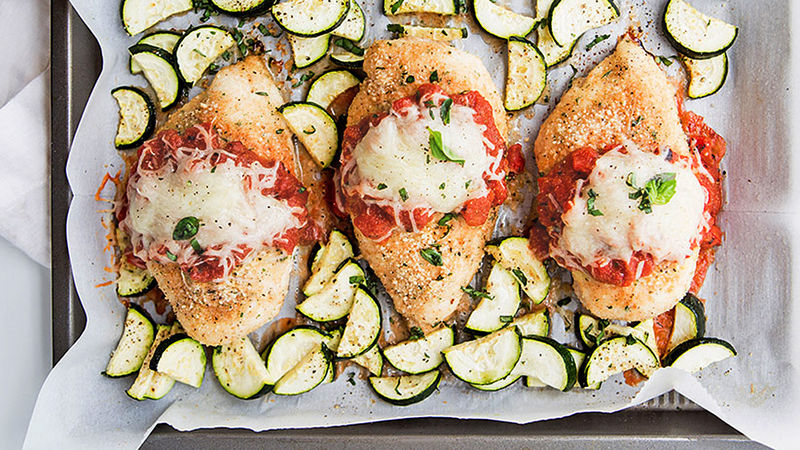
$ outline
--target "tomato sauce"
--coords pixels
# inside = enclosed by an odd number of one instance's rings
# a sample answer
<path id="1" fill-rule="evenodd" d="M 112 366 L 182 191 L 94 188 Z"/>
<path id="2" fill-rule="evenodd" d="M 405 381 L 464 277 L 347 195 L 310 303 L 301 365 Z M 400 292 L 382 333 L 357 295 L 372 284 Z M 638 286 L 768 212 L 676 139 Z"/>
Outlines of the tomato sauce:
<path id="1" fill-rule="evenodd" d="M 281 162 L 270 161 L 249 150 L 240 141 L 224 142 L 210 123 L 205 123 L 191 128 L 182 135 L 175 130 L 164 130 L 154 138 L 146 142 L 139 148 L 136 160 L 131 167 L 129 183 L 138 179 L 137 171 L 140 167 L 147 170 L 154 171 L 162 168 L 171 160 L 176 160 L 182 157 L 181 149 L 194 149 L 212 152 L 209 162 L 213 167 L 231 160 L 239 167 L 249 167 L 256 162 L 266 168 L 277 168 L 275 181 L 270 187 L 261 189 L 261 195 L 285 201 L 290 207 L 299 207 L 301 212 L 296 215 L 303 225 L 299 228 L 289 228 L 273 239 L 272 245 L 289 253 L 300 243 L 309 243 L 318 237 L 318 232 L 308 219 L 308 213 L 305 207 L 309 194 L 297 178 L 293 176 Z M 197 262 L 189 266 L 181 267 L 194 281 L 201 282 L 217 281 L 225 275 L 225 269 L 219 257 L 203 253 Z M 253 252 L 253 248 L 241 244 L 234 247 L 231 251 L 235 265 L 239 265 Z M 129 204 L 127 192 L 123 192 L 120 204 L 116 211 L 116 218 L 119 224 L 127 217 Z M 146 263 L 131 252 L 123 256 L 136 267 L 144 268 Z M 204 250 L 223 248 L 221 246 L 212 246 Z M 166 246 L 158 252 L 166 254 Z"/>
<path id="2" fill-rule="evenodd" d="M 426 208 L 417 208 L 413 210 L 402 210 L 395 213 L 394 207 L 384 205 L 380 206 L 370 202 L 370 198 L 344 194 L 342 183 L 347 183 L 346 176 L 341 174 L 336 182 L 338 200 L 333 203 L 333 210 L 344 209 L 351 217 L 354 225 L 367 237 L 374 240 L 386 239 L 395 227 L 400 226 L 407 231 L 424 228 L 434 217 L 437 212 Z M 524 167 L 524 159 L 521 152 L 521 146 L 516 148 L 512 146 L 513 151 L 506 151 L 505 143 L 495 124 L 491 105 L 475 90 L 449 96 L 455 104 L 466 106 L 475 111 L 474 118 L 476 123 L 485 127 L 484 137 L 493 144 L 494 149 L 487 147 L 487 152 L 492 156 L 497 156 L 497 152 L 503 152 L 503 161 L 499 172 L 521 171 Z M 487 220 L 492 208 L 504 202 L 508 195 L 505 182 L 490 178 L 488 173 L 483 175 L 489 192 L 483 197 L 468 200 L 459 212 L 467 224 L 474 226 L 482 225 Z M 370 129 L 380 123 L 389 113 L 382 113 L 365 118 L 359 124 L 347 127 L 344 132 L 342 142 L 341 166 L 344 167 L 352 157 L 352 151 Z M 420 98 L 434 95 L 448 97 L 439 85 L 429 84 L 422 84 L 416 95 L 397 99 L 392 105 L 392 110 L 399 112 L 420 103 Z"/>

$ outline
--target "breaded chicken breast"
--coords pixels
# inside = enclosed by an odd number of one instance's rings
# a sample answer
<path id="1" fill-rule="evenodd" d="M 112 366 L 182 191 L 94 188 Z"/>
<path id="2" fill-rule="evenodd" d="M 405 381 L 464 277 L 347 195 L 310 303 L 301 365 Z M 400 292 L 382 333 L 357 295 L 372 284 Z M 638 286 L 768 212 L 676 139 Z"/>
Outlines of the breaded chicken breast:
<path id="1" fill-rule="evenodd" d="M 237 268 L 221 282 L 197 282 L 181 271 L 177 264 L 162 264 L 152 261 L 147 262 L 147 266 L 175 312 L 178 320 L 189 335 L 206 345 L 219 345 L 252 332 L 273 318 L 278 313 L 287 294 L 293 264 L 291 255 L 277 248 L 270 248 L 262 251 Z M 240 141 L 244 146 L 266 159 L 282 162 L 290 172 L 296 173 L 292 136 L 277 108 L 284 101 L 261 57 L 251 56 L 238 63 L 220 70 L 206 90 L 198 95 L 169 117 L 163 129 L 174 129 L 183 132 L 196 124 L 212 122 L 222 137 L 230 141 Z"/>
<path id="2" fill-rule="evenodd" d="M 459 216 L 449 221 L 446 226 L 437 225 L 440 213 L 420 231 L 412 232 L 395 229 L 385 241 L 378 242 L 366 237 L 354 226 L 361 252 L 382 282 L 394 302 L 395 308 L 414 325 L 427 329 L 433 325 L 452 316 L 464 296 L 461 286 L 467 286 L 479 267 L 485 243 L 495 226 L 496 212 L 495 207 L 481 226 L 470 226 Z M 509 128 L 499 93 L 486 69 L 477 57 L 439 42 L 409 38 L 386 41 L 378 41 L 371 45 L 365 56 L 364 67 L 367 76 L 349 108 L 348 126 L 355 125 L 371 115 L 385 113 L 391 106 L 393 101 L 416 94 L 420 85 L 428 83 L 434 73 L 438 76 L 438 85 L 449 95 L 471 90 L 478 91 L 491 105 L 494 122 L 504 140 Z M 435 245 L 441 254 L 442 266 L 433 265 L 421 256 L 421 251 Z"/>
<path id="3" fill-rule="evenodd" d="M 535 142 L 534 151 L 539 171 L 546 174 L 573 151 L 582 147 L 602 148 L 610 144 L 625 144 L 631 142 L 648 153 L 667 148 L 680 155 L 690 155 L 687 138 L 681 126 L 676 98 L 676 88 L 659 68 L 651 55 L 647 54 L 638 43 L 626 36 L 618 44 L 616 51 L 589 72 L 585 78 L 577 79 L 542 125 Z M 663 262 L 657 265 L 651 274 L 638 279 L 628 286 L 619 286 L 598 281 L 582 271 L 572 271 L 575 293 L 587 309 L 597 317 L 630 321 L 643 320 L 653 317 L 673 307 L 687 292 L 694 274 L 698 253 L 696 248 L 689 257 L 679 262 Z"/>

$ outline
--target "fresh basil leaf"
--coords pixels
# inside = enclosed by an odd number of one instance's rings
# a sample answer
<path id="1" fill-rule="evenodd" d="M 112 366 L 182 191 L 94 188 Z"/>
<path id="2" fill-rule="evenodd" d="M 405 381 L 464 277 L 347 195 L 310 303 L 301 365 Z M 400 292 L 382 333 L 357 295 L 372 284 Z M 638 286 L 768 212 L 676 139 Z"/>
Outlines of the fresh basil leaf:
<path id="1" fill-rule="evenodd" d="M 452 213 L 446 213 L 438 220 L 437 225 L 442 226 L 447 226 L 448 222 L 456 217 L 456 214 Z"/>
<path id="2" fill-rule="evenodd" d="M 429 144 L 432 156 L 437 159 L 444 161 L 454 162 L 460 164 L 464 164 L 465 160 L 461 159 L 456 159 L 450 152 L 448 148 L 444 146 L 441 133 L 428 127 L 429 135 Z"/>
<path id="3" fill-rule="evenodd" d="M 173 231 L 172 238 L 177 241 L 190 239 L 196 235 L 199 231 L 200 223 L 196 217 L 190 216 L 181 219 L 176 225 Z"/>
<path id="4" fill-rule="evenodd" d="M 198 254 L 202 254 L 205 250 L 199 243 L 196 238 L 194 238 L 189 242 L 192 247 Z"/>
<path id="5" fill-rule="evenodd" d="M 387 188 L 387 185 L 384 183 L 380 183 L 377 185 L 377 189 L 379 190 L 383 190 Z"/>
<path id="6" fill-rule="evenodd" d="M 390 10 L 392 14 L 398 13 L 397 12 L 404 2 L 404 0 L 397 0 L 396 2 L 390 5 Z"/>
<path id="7" fill-rule="evenodd" d="M 438 249 L 433 247 L 429 247 L 421 250 L 419 252 L 423 259 L 424 259 L 429 263 L 435 266 L 442 266 L 443 264 L 442 256 Z"/>
<path id="8" fill-rule="evenodd" d="M 429 78 L 429 82 L 433 83 L 439 81 L 439 77 L 438 72 L 439 71 L 435 70 L 430 74 Z"/>
<path id="9" fill-rule="evenodd" d="M 349 40 L 344 38 L 338 38 L 333 41 L 333 44 L 349 52 L 358 56 L 363 56 L 366 51 L 362 48 L 358 47 L 356 44 Z M 399 2 L 402 3 L 402 0 Z"/>
<path id="10" fill-rule="evenodd" d="M 588 196 L 587 201 L 587 211 L 589 215 L 596 216 L 603 216 L 603 212 L 595 207 L 595 203 L 597 195 L 591 188 L 587 193 Z"/>
<path id="11" fill-rule="evenodd" d="M 527 286 L 527 282 L 528 282 L 527 278 L 523 272 L 518 268 L 511 269 L 513 274 L 517 279 L 523 286 Z"/>
<path id="12" fill-rule="evenodd" d="M 462 286 L 461 289 L 464 292 L 468 294 L 473 298 L 481 298 L 494 299 L 491 295 L 484 291 L 475 289 L 470 286 Z"/>
<path id="13" fill-rule="evenodd" d="M 167 258 L 171 260 L 171 261 L 175 261 L 177 260 L 177 256 L 168 250 L 167 249 L 165 255 L 166 253 Z"/>
<path id="14" fill-rule="evenodd" d="M 407 192 L 405 188 L 400 188 L 398 192 L 402 200 L 404 201 L 408 200 L 409 197 Z"/>
<path id="15" fill-rule="evenodd" d="M 443 122 L 447 126 L 450 122 L 450 113 L 453 102 L 452 98 L 447 98 L 442 104 L 440 108 L 440 115 Z"/>
<path id="16" fill-rule="evenodd" d="M 604 35 L 599 35 L 594 38 L 586 47 L 586 51 L 590 50 L 592 48 L 596 45 L 608 39 L 610 37 L 609 33 Z"/>
<path id="17" fill-rule="evenodd" d="M 409 332 L 409 336 L 408 340 L 417 340 L 425 337 L 425 335 L 421 328 L 417 326 L 414 326 L 410 328 Z"/>

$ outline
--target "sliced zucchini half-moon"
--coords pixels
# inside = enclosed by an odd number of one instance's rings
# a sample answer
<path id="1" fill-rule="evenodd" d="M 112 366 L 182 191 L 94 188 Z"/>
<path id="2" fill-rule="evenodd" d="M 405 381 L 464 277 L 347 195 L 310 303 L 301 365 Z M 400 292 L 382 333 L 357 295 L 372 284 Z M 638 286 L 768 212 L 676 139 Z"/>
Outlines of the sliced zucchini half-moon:
<path id="1" fill-rule="evenodd" d="M 121 17 L 124 29 L 129 35 L 133 36 L 144 31 L 157 23 L 162 21 L 175 14 L 185 12 L 193 8 L 193 0 L 122 0 L 121 7 Z"/>
<path id="2" fill-rule="evenodd" d="M 219 27 L 211 25 L 204 25 L 186 31 L 175 46 L 174 53 L 179 72 L 185 82 L 193 84 L 200 80 L 209 66 L 227 50 L 237 43 L 229 32 Z"/>
<path id="3" fill-rule="evenodd" d="M 516 13 L 508 9 L 489 0 L 474 0 L 473 6 L 475 18 L 481 28 L 488 33 L 496 37 L 503 39 L 507 39 L 513 36 L 523 37 L 528 35 L 533 29 L 536 24 L 535 18 Z"/>
<path id="4" fill-rule="evenodd" d="M 119 107 L 120 117 L 114 142 L 116 148 L 122 150 L 136 148 L 143 144 L 154 131 L 156 118 L 154 105 L 150 99 L 141 89 L 131 86 L 114 88 L 111 92 Z M 139 289 L 143 283 L 147 285 L 143 287 L 151 287 L 154 280 L 146 271 L 130 264 L 123 260 L 118 281 L 118 293 L 123 296 L 137 295 L 146 289 Z M 132 292 L 128 292 L 126 286 L 131 287 L 133 284 L 137 288 Z M 120 280 L 133 282 L 120 287 Z M 129 280 L 124 280 L 125 275 L 130 275 Z M 140 280 L 140 283 L 133 283 L 134 280 Z"/>
<path id="5" fill-rule="evenodd" d="M 436 370 L 425 373 L 416 375 L 406 375 L 394 377 L 369 377 L 370 385 L 375 393 L 383 400 L 394 405 L 401 406 L 405 406 L 419 402 L 430 396 L 437 389 L 441 376 L 441 372 Z"/>
<path id="6" fill-rule="evenodd" d="M 306 38 L 289 34 L 288 37 L 290 45 L 292 49 L 294 62 L 298 69 L 309 67 L 323 58 L 326 54 L 329 48 L 330 36 L 326 34 L 321 36 Z"/>
<path id="7" fill-rule="evenodd" d="M 296 307 L 297 311 L 309 318 L 318 322 L 326 322 L 340 319 L 348 315 L 351 309 L 358 285 L 364 280 L 364 272 L 358 264 L 351 260 L 342 266 L 321 290 L 308 297 Z"/>
<path id="8" fill-rule="evenodd" d="M 317 348 L 323 343 L 329 344 L 332 336 L 313 326 L 298 326 L 284 333 L 273 341 L 269 348 L 263 352 L 262 359 L 264 359 L 268 375 L 266 381 L 268 385 L 273 385 L 290 370 L 298 364 L 306 354 Z"/>
<path id="9" fill-rule="evenodd" d="M 341 24 L 333 30 L 331 32 L 332 35 L 340 37 L 356 42 L 360 41 L 365 36 L 366 22 L 363 10 L 356 0 L 349 0 L 350 4 L 349 9 L 345 18 Z"/>
<path id="10" fill-rule="evenodd" d="M 336 353 L 338 358 L 353 358 L 366 352 L 375 345 L 380 335 L 382 320 L 382 316 L 380 306 L 376 299 L 369 294 L 366 290 L 359 287 L 356 290 L 353 302 L 343 334 Z"/>
<path id="11" fill-rule="evenodd" d="M 547 296 L 550 286 L 550 278 L 543 263 L 537 259 L 529 245 L 528 239 L 520 237 L 510 237 L 502 240 L 497 244 L 487 246 L 486 251 L 493 256 L 500 265 L 512 273 L 519 283 L 523 290 L 533 303 L 540 304 Z"/>
<path id="12" fill-rule="evenodd" d="M 493 383 L 505 377 L 511 373 L 520 357 L 521 351 L 521 340 L 516 327 L 506 328 L 481 338 L 456 345 L 443 350 L 444 358 L 454 375 L 460 379 L 470 384 L 478 384 L 483 385 Z"/>
<path id="13" fill-rule="evenodd" d="M 587 314 L 579 314 L 576 322 L 576 332 L 579 338 L 586 348 L 592 349 L 597 346 L 598 341 L 602 340 L 604 333 L 604 329 L 608 324 L 608 320 L 599 320 Z"/>
<path id="14" fill-rule="evenodd" d="M 667 348 L 667 353 L 683 342 L 693 339 L 702 338 L 705 333 L 705 324 L 706 320 L 704 306 L 697 297 L 689 293 L 675 306 L 673 326 Z"/>
<path id="15" fill-rule="evenodd" d="M 694 59 L 686 57 L 681 57 L 681 60 L 686 68 L 689 75 L 689 83 L 687 93 L 690 98 L 697 99 L 712 95 L 721 89 L 727 77 L 728 71 L 728 56 L 725 53 L 708 59 Z"/>
<path id="16" fill-rule="evenodd" d="M 336 123 L 329 113 L 316 104 L 307 102 L 292 102 L 280 107 L 279 112 L 283 115 L 292 131 L 318 165 L 322 168 L 328 167 L 333 161 L 337 153 L 339 145 L 339 136 Z"/>
<path id="17" fill-rule="evenodd" d="M 327 71 L 311 83 L 306 99 L 307 102 L 315 103 L 326 110 L 335 98 L 347 90 L 360 84 L 360 80 L 352 72 L 342 69 Z"/>
<path id="18" fill-rule="evenodd" d="M 206 365 L 206 355 L 204 347 L 196 340 L 183 333 L 178 333 L 161 342 L 153 354 L 150 363 L 150 369 L 169 376 L 177 381 L 197 388 L 201 386 L 204 377 Z"/>
<path id="19" fill-rule="evenodd" d="M 350 0 L 285 0 L 272 5 L 271 12 L 273 17 L 279 25 L 289 33 L 304 37 L 316 37 L 327 33 L 338 27 L 345 19 L 350 7 Z"/>
<path id="20" fill-rule="evenodd" d="M 549 338 L 540 336 L 527 336 L 522 338 L 522 350 L 516 371 L 527 376 L 536 378 L 548 386 L 563 391 L 570 390 L 577 380 L 577 369 L 573 357 L 565 346 Z"/>
<path id="21" fill-rule="evenodd" d="M 173 334 L 172 326 L 168 325 L 158 325 L 155 338 L 146 356 L 133 384 L 126 392 L 128 396 L 138 401 L 142 401 L 146 399 L 158 400 L 164 397 L 171 389 L 175 383 L 174 379 L 166 375 L 150 370 L 149 365 L 150 360 L 155 350 L 161 342 Z"/>
<path id="22" fill-rule="evenodd" d="M 521 301 L 520 290 L 515 277 L 507 270 L 495 262 L 486 283 L 486 293 L 488 297 L 482 298 L 470 315 L 465 325 L 466 329 L 480 334 L 490 333 L 502 328 L 512 321 L 517 312 Z"/>
<path id="23" fill-rule="evenodd" d="M 383 357 L 377 344 L 376 344 L 366 352 L 351 359 L 350 360 L 367 369 L 372 375 L 379 376 L 381 375 L 383 368 Z"/>
<path id="24" fill-rule="evenodd" d="M 347 237 L 341 232 L 337 230 L 332 230 L 326 244 L 321 245 L 314 255 L 311 267 L 311 275 L 303 286 L 303 292 L 306 296 L 310 296 L 322 290 L 328 281 L 333 278 L 341 264 L 348 259 L 354 257 L 352 246 Z"/>
<path id="25" fill-rule="evenodd" d="M 170 53 L 172 53 L 176 44 L 182 35 L 182 33 L 171 31 L 156 31 L 146 35 L 137 41 L 137 44 L 142 44 L 151 45 L 162 49 Z M 136 74 L 141 73 L 142 69 L 131 60 L 130 67 L 131 74 Z"/>
<path id="26" fill-rule="evenodd" d="M 138 44 L 130 47 L 131 61 L 141 67 L 143 74 L 156 94 L 160 109 L 164 111 L 175 105 L 180 99 L 183 88 L 183 82 L 175 65 L 173 55 L 159 48 L 145 44 Z"/>
<path id="27" fill-rule="evenodd" d="M 362 67 L 364 59 L 364 55 L 358 55 L 348 52 L 344 52 L 340 53 L 332 53 L 329 58 L 332 62 L 336 64 L 344 67 L 357 69 Z"/>
<path id="28" fill-rule="evenodd" d="M 388 24 L 386 30 L 398 37 L 415 37 L 440 41 L 450 41 L 467 38 L 468 34 L 467 28 L 445 27 L 434 27 L 396 24 Z"/>
<path id="29" fill-rule="evenodd" d="M 443 327 L 429 333 L 421 338 L 407 340 L 387 347 L 383 349 L 384 356 L 391 365 L 399 370 L 412 374 L 420 374 L 437 368 L 443 360 L 442 351 L 454 345 L 454 330 L 450 327 Z"/>
<path id="30" fill-rule="evenodd" d="M 571 55 L 577 40 L 572 41 L 569 45 L 561 46 L 554 41 L 548 27 L 540 27 L 538 31 L 538 36 L 537 47 L 541 52 L 544 57 L 545 63 L 547 68 L 555 66 L 568 59 Z"/>
<path id="31" fill-rule="evenodd" d="M 674 367 L 692 373 L 696 372 L 709 365 L 737 355 L 737 353 L 731 344 L 723 340 L 715 338 L 701 338 L 687 341 L 680 344 L 665 357 L 663 363 L 664 367 Z"/>
<path id="32" fill-rule="evenodd" d="M 491 391 L 489 392 L 498 391 L 504 389 L 510 386 L 522 377 L 522 374 L 517 373 L 514 369 L 510 374 L 503 378 L 493 383 L 488 384 L 484 385 L 474 384 L 470 384 L 470 386 L 476 389 L 483 391 Z"/>
<path id="33" fill-rule="evenodd" d="M 666 4 L 663 21 L 666 37 L 679 52 L 691 58 L 698 59 L 705 59 L 720 55 L 732 46 L 738 34 L 738 28 L 719 19 L 703 14 L 684 0 L 671 0 Z"/>
<path id="34" fill-rule="evenodd" d="M 619 11 L 612 0 L 556 0 L 552 5 L 549 16 L 549 29 L 554 42 L 562 47 L 569 47 L 585 32 L 591 29 L 599 27 L 609 23 L 619 17 Z"/>
<path id="35" fill-rule="evenodd" d="M 568 347 L 567 349 L 573 358 L 576 367 L 579 372 L 586 360 L 586 353 L 579 350 Z M 600 388 L 602 383 L 597 383 L 590 386 L 580 386 L 585 389 L 596 390 Z"/>
<path id="36" fill-rule="evenodd" d="M 244 399 L 251 399 L 259 397 L 267 393 L 272 386 L 267 383 L 268 373 L 264 363 L 248 337 L 243 337 L 234 340 L 228 344 L 215 347 L 212 356 L 212 367 L 218 381 L 224 390 L 236 397 Z"/>
<path id="37" fill-rule="evenodd" d="M 520 317 L 511 322 L 510 326 L 516 326 L 519 332 L 523 336 L 548 336 L 550 327 L 549 311 L 546 308 L 539 311 L 533 312 Z"/>
<path id="38" fill-rule="evenodd" d="M 156 326 L 150 317 L 142 308 L 135 304 L 131 304 L 127 310 L 122 335 L 115 349 L 112 353 L 104 373 L 107 377 L 120 377 L 129 375 L 139 370 L 148 353 L 156 335 Z"/>
<path id="39" fill-rule="evenodd" d="M 647 345 L 632 336 L 621 336 L 606 340 L 596 347 L 585 363 L 579 375 L 582 386 L 591 386 L 604 381 L 614 375 L 625 371 L 634 368 L 645 376 L 651 376 L 660 366 L 659 359 Z"/>
<path id="40" fill-rule="evenodd" d="M 325 381 L 332 367 L 332 352 L 326 347 L 324 343 L 320 343 L 318 348 L 313 349 L 301 359 L 301 361 L 276 382 L 273 388 L 273 392 L 278 395 L 297 395 L 310 391 Z"/>
<path id="41" fill-rule="evenodd" d="M 517 111 L 532 105 L 540 98 L 546 86 L 547 67 L 544 56 L 535 45 L 526 39 L 512 36 L 508 41 L 508 71 L 506 80 L 505 101 L 504 107 L 510 111 Z"/>
<path id="42" fill-rule="evenodd" d="M 272 0 L 211 0 L 211 2 L 215 8 L 224 13 L 230 15 L 242 17 L 259 15 L 260 14 L 267 11 L 272 4 Z"/>
<path id="43" fill-rule="evenodd" d="M 443 15 L 451 15 L 458 14 L 462 11 L 458 3 L 459 0 L 384 0 L 383 5 L 384 14 L 390 16 L 399 14 L 414 13 L 427 13 Z"/>

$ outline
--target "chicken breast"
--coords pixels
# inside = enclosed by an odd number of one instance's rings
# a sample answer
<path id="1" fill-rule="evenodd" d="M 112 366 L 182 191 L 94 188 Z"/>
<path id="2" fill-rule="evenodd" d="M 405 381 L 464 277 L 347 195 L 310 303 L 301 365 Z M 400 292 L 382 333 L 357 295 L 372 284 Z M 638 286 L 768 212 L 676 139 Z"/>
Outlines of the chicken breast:
<path id="1" fill-rule="evenodd" d="M 496 211 L 492 211 L 488 220 L 480 227 L 469 227 L 462 218 L 452 219 L 446 227 L 437 225 L 438 216 L 419 232 L 394 231 L 386 241 L 379 243 L 365 237 L 356 229 L 360 250 L 393 299 L 396 310 L 409 320 L 411 324 L 427 329 L 453 315 L 464 295 L 461 287 L 468 284 L 478 269 L 483 255 L 484 245 L 495 225 Z M 393 101 L 416 93 L 420 84 L 427 83 L 434 71 L 438 73 L 439 85 L 448 93 L 457 93 L 467 90 L 476 90 L 491 104 L 496 127 L 504 138 L 507 134 L 508 125 L 500 96 L 487 70 L 477 57 L 439 42 L 407 38 L 388 41 L 378 41 L 371 45 L 365 56 L 364 67 L 367 76 L 349 108 L 348 125 L 358 124 L 365 117 L 387 111 Z M 443 266 L 434 266 L 421 257 L 420 250 L 430 247 L 434 244 L 439 245 Z"/>
<path id="2" fill-rule="evenodd" d="M 573 151 L 584 146 L 600 148 L 610 144 L 633 142 L 645 151 L 667 148 L 680 155 L 690 155 L 688 140 L 682 128 L 677 107 L 676 88 L 659 68 L 653 58 L 628 36 L 618 43 L 616 51 L 599 64 L 584 78 L 576 80 L 543 124 L 535 142 L 534 151 L 539 170 L 546 174 L 559 162 Z M 583 272 L 573 271 L 574 287 L 576 295 L 590 312 L 601 318 L 635 321 L 653 317 L 673 307 L 687 292 L 695 271 L 698 254 L 696 249 L 690 257 L 680 262 L 664 262 L 656 266 L 651 274 L 623 287 L 599 282 Z"/>
<path id="3" fill-rule="evenodd" d="M 279 249 L 266 249 L 235 270 L 221 283 L 199 283 L 182 273 L 177 264 L 164 265 L 150 261 L 147 266 L 176 313 L 177 318 L 189 335 L 206 345 L 219 345 L 250 333 L 276 316 L 287 294 L 293 265 L 292 256 Z M 233 141 L 241 141 L 247 148 L 268 159 L 282 162 L 290 172 L 297 173 L 292 136 L 282 117 L 275 109 L 284 101 L 261 57 L 251 55 L 241 62 L 220 70 L 207 89 L 170 116 L 163 129 L 173 128 L 181 132 L 198 123 L 212 122 L 224 138 Z M 276 133 L 279 129 L 288 131 Z"/>

